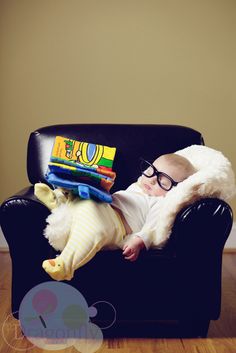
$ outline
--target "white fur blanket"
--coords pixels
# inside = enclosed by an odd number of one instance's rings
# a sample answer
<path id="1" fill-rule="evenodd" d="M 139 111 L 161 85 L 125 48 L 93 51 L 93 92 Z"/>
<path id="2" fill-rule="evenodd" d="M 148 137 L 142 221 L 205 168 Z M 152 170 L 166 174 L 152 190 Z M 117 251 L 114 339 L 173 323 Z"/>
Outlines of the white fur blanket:
<path id="1" fill-rule="evenodd" d="M 175 153 L 188 159 L 197 170 L 197 172 L 173 188 L 163 197 L 158 205 L 158 215 L 156 221 L 156 239 L 153 239 L 153 245 L 161 248 L 165 244 L 169 237 L 177 214 L 183 207 L 187 206 L 203 197 L 216 197 L 226 201 L 235 196 L 236 190 L 234 173 L 232 169 L 231 164 L 227 158 L 220 152 L 206 146 L 192 145 Z"/>

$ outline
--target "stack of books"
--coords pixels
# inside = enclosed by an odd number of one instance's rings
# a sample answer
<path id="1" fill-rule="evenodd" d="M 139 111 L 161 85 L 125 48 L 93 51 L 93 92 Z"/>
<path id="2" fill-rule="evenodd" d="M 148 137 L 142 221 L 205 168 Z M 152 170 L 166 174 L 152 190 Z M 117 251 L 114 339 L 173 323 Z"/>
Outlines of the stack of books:
<path id="1" fill-rule="evenodd" d="M 112 169 L 116 151 L 116 148 L 97 144 L 79 141 L 65 137 L 60 136 L 56 136 L 54 143 L 46 176 L 47 181 L 54 186 L 64 188 L 70 190 L 83 199 L 93 198 L 105 202 L 112 202 L 112 198 L 110 194 L 110 190 L 114 183 L 116 174 Z"/>

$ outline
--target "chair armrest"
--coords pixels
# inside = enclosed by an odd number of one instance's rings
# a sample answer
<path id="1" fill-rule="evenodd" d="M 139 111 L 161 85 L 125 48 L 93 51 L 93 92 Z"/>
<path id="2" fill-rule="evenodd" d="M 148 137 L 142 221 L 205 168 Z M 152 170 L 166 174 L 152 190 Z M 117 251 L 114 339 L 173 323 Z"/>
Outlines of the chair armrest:
<path id="1" fill-rule="evenodd" d="M 204 198 L 194 203 L 180 211 L 176 218 L 176 220 L 173 229 L 173 237 L 176 243 L 176 252 L 181 255 L 184 251 L 196 253 L 196 251 L 202 252 L 203 248 L 207 251 L 214 248 L 222 251 L 231 230 L 233 222 L 233 215 L 231 207 L 224 201 L 217 198 Z"/>
<path id="2" fill-rule="evenodd" d="M 179 283 L 179 300 L 182 310 L 181 317 L 197 317 L 204 312 L 206 318 L 215 319 L 219 318 L 221 303 L 221 282 L 222 260 L 222 253 L 224 245 L 231 230 L 233 221 L 233 215 L 230 206 L 225 202 L 216 198 L 205 198 L 196 202 L 183 210 L 177 215 L 173 231 L 173 240 L 175 243 L 176 263 Z"/>
<path id="3" fill-rule="evenodd" d="M 47 240 L 43 235 L 43 231 L 46 225 L 46 219 L 50 212 L 34 195 L 34 187 L 30 186 L 20 191 L 3 202 L 0 211 L 0 220 L 3 233 L 9 246 L 9 250 L 12 262 L 12 294 L 11 298 L 12 304 L 12 310 L 16 318 L 18 318 L 18 312 L 21 301 L 27 292 L 36 285 L 43 282 L 48 281 L 48 276 L 42 268 L 42 262 L 47 258 L 51 258 L 54 250 L 49 244 Z"/>
<path id="4" fill-rule="evenodd" d="M 4 201 L 1 206 L 0 211 L 0 221 L 3 233 L 9 246 L 10 253 L 15 252 L 19 254 L 21 249 L 25 246 L 33 246 L 34 249 L 36 244 L 41 244 L 42 240 L 45 241 L 44 237 L 41 236 L 46 224 L 45 220 L 50 213 L 46 206 L 37 199 L 34 194 L 34 186 L 29 186 L 18 192 Z"/>

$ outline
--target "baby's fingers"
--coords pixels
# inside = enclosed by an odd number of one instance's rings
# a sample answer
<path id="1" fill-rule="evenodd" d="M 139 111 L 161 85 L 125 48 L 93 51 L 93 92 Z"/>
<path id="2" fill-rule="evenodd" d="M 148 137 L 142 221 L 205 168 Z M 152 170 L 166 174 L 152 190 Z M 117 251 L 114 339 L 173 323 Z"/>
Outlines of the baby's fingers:
<path id="1" fill-rule="evenodd" d="M 128 245 L 123 252 L 123 255 L 129 255 L 132 251 L 130 247 Z"/>
<path id="2" fill-rule="evenodd" d="M 128 246 L 128 244 L 124 244 L 123 249 L 124 251 Z"/>
<path id="3" fill-rule="evenodd" d="M 127 260 L 134 261 L 138 258 L 137 257 L 135 253 L 133 253 L 129 256 L 126 256 L 125 259 Z"/>

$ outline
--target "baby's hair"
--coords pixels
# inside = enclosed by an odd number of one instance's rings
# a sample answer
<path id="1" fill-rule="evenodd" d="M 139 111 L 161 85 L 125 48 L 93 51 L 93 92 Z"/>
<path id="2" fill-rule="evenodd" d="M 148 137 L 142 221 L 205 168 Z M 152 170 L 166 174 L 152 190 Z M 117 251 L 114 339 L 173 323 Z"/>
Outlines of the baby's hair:
<path id="1" fill-rule="evenodd" d="M 165 154 L 159 157 L 159 158 L 164 160 L 166 163 L 170 164 L 175 167 L 178 168 L 183 171 L 183 178 L 186 179 L 197 171 L 190 161 L 186 158 L 180 155 L 173 153 L 169 153 L 171 154 Z"/>

